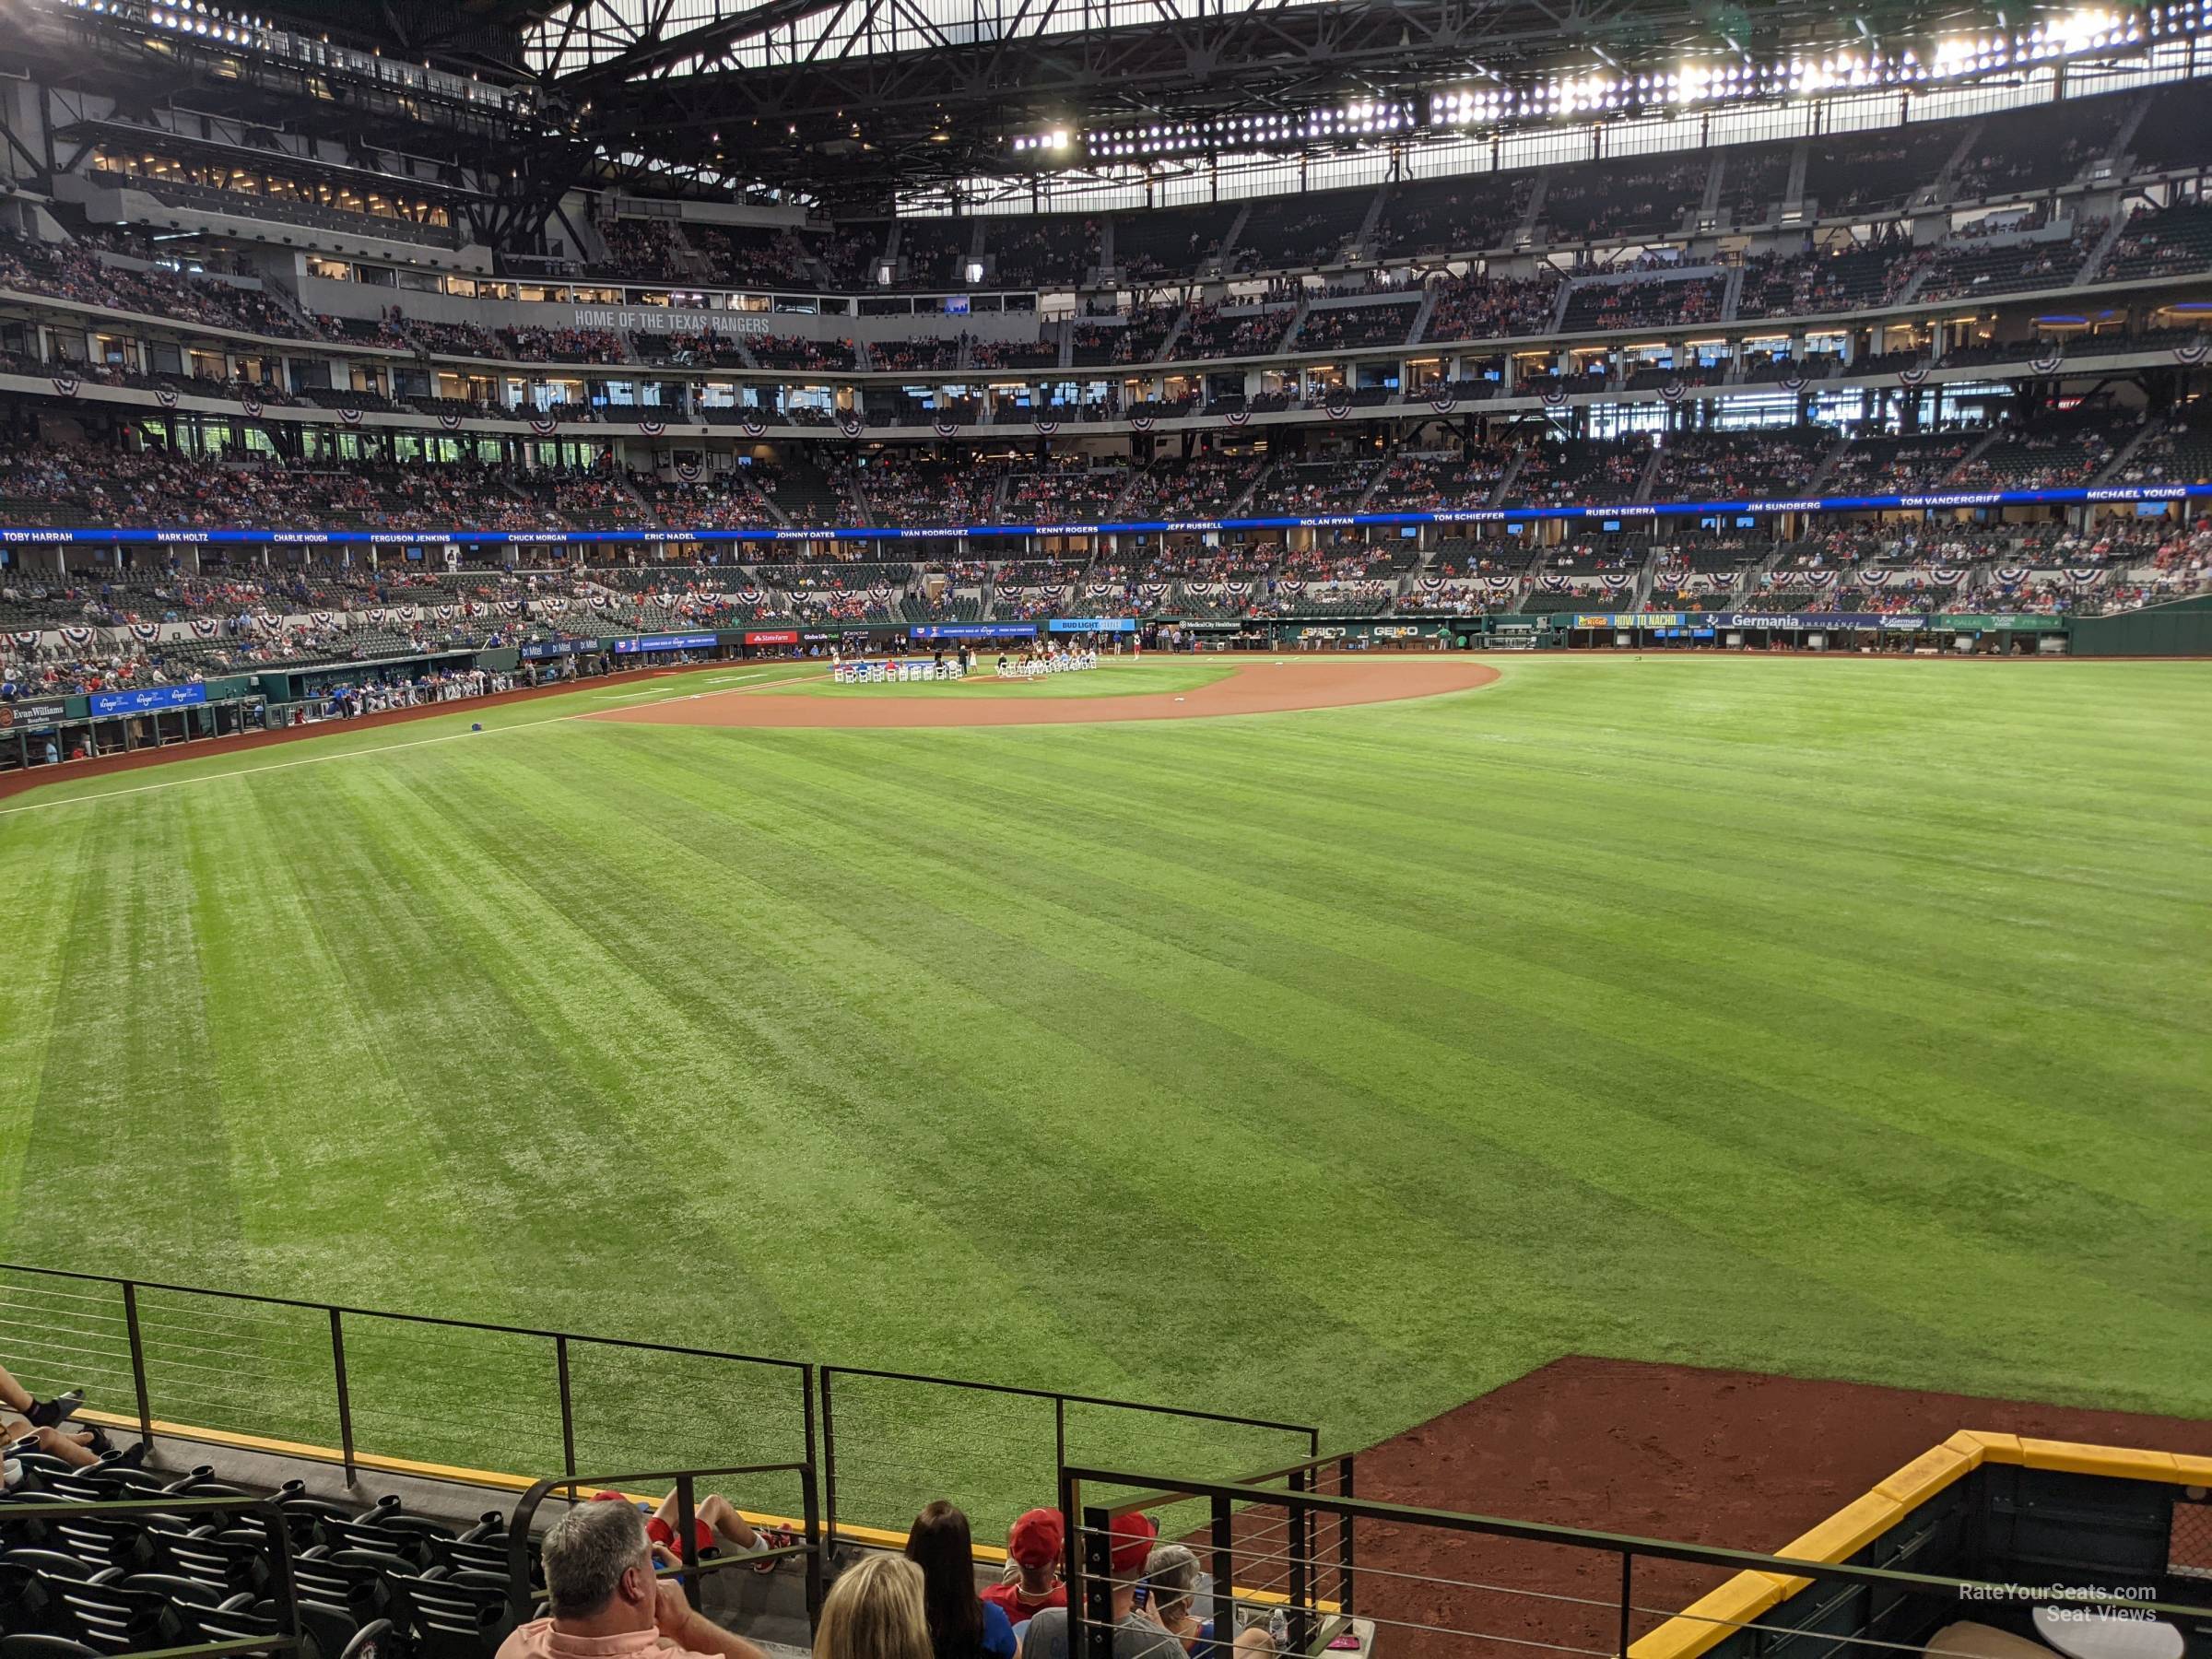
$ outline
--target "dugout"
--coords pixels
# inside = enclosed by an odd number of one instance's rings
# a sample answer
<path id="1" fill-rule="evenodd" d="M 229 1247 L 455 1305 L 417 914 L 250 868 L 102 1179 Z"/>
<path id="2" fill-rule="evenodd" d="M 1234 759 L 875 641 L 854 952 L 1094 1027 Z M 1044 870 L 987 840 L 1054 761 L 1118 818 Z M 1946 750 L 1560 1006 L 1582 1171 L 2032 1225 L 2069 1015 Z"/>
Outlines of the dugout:
<path id="1" fill-rule="evenodd" d="M 20 701 L 0 707 L 0 770 L 19 770 L 110 755 L 193 744 L 261 727 L 266 721 L 265 699 L 241 678 Z"/>

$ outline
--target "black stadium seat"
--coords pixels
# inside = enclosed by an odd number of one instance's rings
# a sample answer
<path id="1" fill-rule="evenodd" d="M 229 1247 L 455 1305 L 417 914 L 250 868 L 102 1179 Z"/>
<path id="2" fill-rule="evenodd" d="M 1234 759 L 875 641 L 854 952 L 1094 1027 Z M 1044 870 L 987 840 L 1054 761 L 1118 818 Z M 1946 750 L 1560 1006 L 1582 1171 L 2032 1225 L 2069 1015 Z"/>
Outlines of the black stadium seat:
<path id="1" fill-rule="evenodd" d="M 515 1624 L 505 1575 L 467 1570 L 434 1569 L 418 1578 L 394 1577 L 389 1582 L 405 1612 L 394 1616 L 418 1659 L 481 1659 L 494 1652 Z"/>
<path id="2" fill-rule="evenodd" d="M 98 1651 L 75 1641 L 43 1634 L 12 1634 L 0 1637 L 0 1659 L 104 1659 Z"/>

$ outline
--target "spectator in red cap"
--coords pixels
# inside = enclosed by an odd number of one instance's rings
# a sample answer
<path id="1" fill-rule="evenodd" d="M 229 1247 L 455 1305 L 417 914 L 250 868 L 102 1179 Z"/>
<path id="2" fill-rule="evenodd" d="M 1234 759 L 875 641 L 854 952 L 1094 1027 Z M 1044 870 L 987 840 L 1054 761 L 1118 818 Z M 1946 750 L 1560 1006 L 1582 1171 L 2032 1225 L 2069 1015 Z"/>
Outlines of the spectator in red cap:
<path id="1" fill-rule="evenodd" d="M 1149 1554 L 1159 1531 L 1154 1521 L 1140 1512 L 1118 1517 L 1111 1529 L 1111 1618 L 1113 1659 L 1186 1659 L 1181 1643 L 1154 1619 L 1135 1608 L 1135 1592 L 1145 1578 Z M 1070 1609 L 1065 1606 L 1041 1610 L 1030 1620 L 1021 1645 L 1020 1659 L 1068 1659 Z"/>
<path id="2" fill-rule="evenodd" d="M 1002 1609 L 1018 1634 L 1026 1622 L 1046 1607 L 1065 1608 L 1067 1593 L 1059 1574 L 1065 1541 L 1065 1524 L 1057 1510 L 1033 1509 L 1018 1517 L 1009 1531 L 1007 1552 L 1012 1575 L 1006 1582 L 983 1589 L 982 1598 Z"/>

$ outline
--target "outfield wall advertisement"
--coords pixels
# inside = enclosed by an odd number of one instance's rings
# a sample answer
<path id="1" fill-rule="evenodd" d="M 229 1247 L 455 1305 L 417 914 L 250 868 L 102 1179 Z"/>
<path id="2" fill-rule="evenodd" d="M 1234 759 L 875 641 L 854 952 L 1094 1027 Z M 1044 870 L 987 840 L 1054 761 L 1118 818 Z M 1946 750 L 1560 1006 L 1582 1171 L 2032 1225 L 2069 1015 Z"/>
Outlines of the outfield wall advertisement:
<path id="1" fill-rule="evenodd" d="M 1212 533 L 1230 530 L 1408 526 L 1488 523 L 1653 519 L 1660 517 L 1947 510 L 2041 505 L 2166 503 L 2212 497 L 2212 484 L 1930 493 L 1776 500 L 1688 501 L 1646 504 L 1492 508 L 1417 512 L 1049 524 L 1004 524 L 923 528 L 846 526 L 804 529 L 761 527 L 509 533 L 471 530 L 406 532 L 327 530 L 0 527 L 0 545 L 78 545 L 465 546 L 534 546 L 862 540 L 944 540 L 1135 534 Z"/>

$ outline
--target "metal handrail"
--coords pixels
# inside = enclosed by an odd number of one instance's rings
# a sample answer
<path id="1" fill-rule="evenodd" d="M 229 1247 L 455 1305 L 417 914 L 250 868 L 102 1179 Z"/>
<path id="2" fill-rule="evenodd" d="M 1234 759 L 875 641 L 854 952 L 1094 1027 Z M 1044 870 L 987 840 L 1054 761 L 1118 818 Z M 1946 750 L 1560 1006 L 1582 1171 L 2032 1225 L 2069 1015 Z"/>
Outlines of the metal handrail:
<path id="1" fill-rule="evenodd" d="M 1112 1589 L 1106 1535 L 1118 1517 L 1186 1500 L 1205 1500 L 1210 1506 L 1218 1618 L 1229 1617 L 1227 1583 L 1233 1552 L 1231 1521 L 1238 1506 L 1275 1505 L 1299 1515 L 1331 1514 L 1340 1517 L 1347 1530 L 1356 1519 L 1597 1550 L 1617 1556 L 1621 1563 L 1618 1653 L 1628 1653 L 1633 1563 L 1640 1557 L 1714 1568 L 1978 1601 L 2030 1599 L 2196 1621 L 2212 1620 L 2212 1607 L 2134 1598 L 2101 1591 L 1988 1581 L 1791 1557 L 1323 1493 L 1149 1473 L 1063 1465 L 1060 1487 L 1062 1511 L 1071 1518 L 1064 1564 L 1071 1606 L 1086 1611 L 1075 1623 L 1103 1622 Z M 1106 1504 L 1085 1503 L 1082 1489 L 1086 1482 L 1142 1489 L 1147 1495 Z M 1292 1628 L 1302 1634 L 1312 1627 L 1311 1603 L 1291 1608 Z"/>
<path id="2" fill-rule="evenodd" d="M 838 1519 L 832 1375 L 950 1388 L 1015 1397 L 1052 1401 L 1054 1419 L 1055 1467 L 1067 1461 L 1066 1414 L 1069 1406 L 1087 1406 L 1305 1436 L 1310 1457 L 1318 1453 L 1319 1430 L 1315 1426 L 1191 1408 L 1170 1406 L 1028 1386 L 986 1382 L 873 1368 L 826 1364 L 819 1366 L 820 1418 L 825 1454 L 823 1501 L 826 1531 L 834 1538 Z"/>
<path id="3" fill-rule="evenodd" d="M 538 1340 L 552 1344 L 565 1474 L 576 1469 L 576 1432 L 569 1350 L 574 1344 L 682 1358 L 771 1367 L 797 1375 L 803 1462 L 818 1472 L 822 1531 L 833 1539 L 837 1524 L 837 1465 L 830 1373 L 1053 1402 L 1055 1431 L 1054 1467 L 1067 1460 L 1066 1415 L 1070 1406 L 1109 1408 L 1304 1436 L 1310 1454 L 1318 1453 L 1319 1430 L 1312 1425 L 1041 1388 L 727 1351 L 693 1346 L 593 1335 L 525 1325 L 401 1312 L 250 1292 L 232 1291 L 2 1261 L 0 1272 L 114 1287 L 119 1290 L 127 1333 L 139 1435 L 150 1443 L 156 1437 L 138 1299 L 147 1291 L 293 1310 L 326 1317 L 341 1464 L 349 1486 L 357 1481 L 359 1468 L 346 1352 L 346 1320 L 373 1320 Z M 818 1450 L 816 1413 L 820 1412 Z"/>
<path id="4" fill-rule="evenodd" d="M 681 1567 L 662 1571 L 655 1576 L 675 1578 L 689 1592 L 700 1573 L 803 1555 L 806 1571 L 806 1603 L 810 1628 L 820 1608 L 828 1554 L 821 1524 L 814 1465 L 805 1462 L 586 1476 L 546 1477 L 533 1484 L 517 1501 L 508 1524 L 509 1602 L 518 1620 L 529 1616 L 535 1602 L 529 1580 L 531 1527 L 543 1502 L 555 1489 L 567 1488 L 574 1504 L 576 1488 L 588 1486 L 620 1490 L 623 1483 L 675 1481 Z M 796 1472 L 801 1485 L 804 1543 L 702 1563 L 697 1555 L 695 1485 L 699 1479 Z"/>

